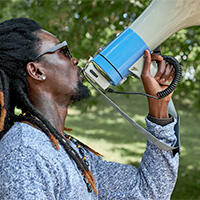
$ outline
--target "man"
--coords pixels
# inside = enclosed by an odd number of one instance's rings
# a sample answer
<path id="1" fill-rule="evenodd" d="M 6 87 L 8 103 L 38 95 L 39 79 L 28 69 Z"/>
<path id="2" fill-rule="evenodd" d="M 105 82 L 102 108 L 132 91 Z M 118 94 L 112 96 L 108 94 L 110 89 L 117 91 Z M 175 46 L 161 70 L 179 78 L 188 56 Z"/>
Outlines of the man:
<path id="1" fill-rule="evenodd" d="M 67 200 L 79 200 L 98 199 L 102 200 L 163 199 L 169 199 L 173 190 L 176 181 L 178 164 L 178 155 L 173 156 L 173 153 L 158 149 L 153 143 L 147 141 L 147 147 L 140 165 L 138 169 L 132 166 L 103 161 L 98 154 L 85 145 L 68 135 L 64 133 L 64 125 L 68 106 L 73 102 L 89 96 L 89 89 L 81 83 L 80 70 L 77 66 L 78 60 L 72 57 L 66 43 L 62 43 L 52 34 L 44 30 L 33 20 L 19 18 L 6 21 L 0 24 L 0 102 L 1 106 L 0 127 L 1 134 L 0 147 L 0 199 L 5 200 L 48 200 Z M 148 99 L 149 105 L 149 115 L 146 120 L 148 130 L 162 141 L 172 146 L 177 142 L 174 133 L 175 122 L 168 116 L 168 105 L 171 95 L 165 98 L 160 100 Z M 142 78 L 146 92 L 155 96 L 157 92 L 166 88 L 165 83 L 173 78 L 173 71 L 171 66 L 165 64 L 161 56 L 155 54 L 151 57 L 159 63 L 159 70 L 154 78 L 150 74 L 151 54 L 145 50 L 145 63 Z M 18 116 L 13 113 L 16 106 L 22 110 L 22 114 Z"/>

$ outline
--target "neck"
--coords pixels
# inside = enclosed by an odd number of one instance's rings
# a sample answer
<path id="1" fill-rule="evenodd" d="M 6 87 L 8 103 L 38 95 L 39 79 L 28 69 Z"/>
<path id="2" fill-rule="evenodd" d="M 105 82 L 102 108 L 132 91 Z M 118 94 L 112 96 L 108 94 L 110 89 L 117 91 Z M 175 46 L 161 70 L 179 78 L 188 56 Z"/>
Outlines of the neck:
<path id="1" fill-rule="evenodd" d="M 36 109 L 40 111 L 40 112 L 52 125 L 55 128 L 61 133 L 63 134 L 64 133 L 65 119 L 67 115 L 67 108 L 70 100 L 62 97 L 57 97 L 53 98 L 52 96 L 47 93 L 43 92 L 42 95 L 38 95 L 38 94 L 33 96 L 32 94 L 31 99 L 32 103 L 36 108 Z M 59 98 L 59 102 L 58 100 Z"/>

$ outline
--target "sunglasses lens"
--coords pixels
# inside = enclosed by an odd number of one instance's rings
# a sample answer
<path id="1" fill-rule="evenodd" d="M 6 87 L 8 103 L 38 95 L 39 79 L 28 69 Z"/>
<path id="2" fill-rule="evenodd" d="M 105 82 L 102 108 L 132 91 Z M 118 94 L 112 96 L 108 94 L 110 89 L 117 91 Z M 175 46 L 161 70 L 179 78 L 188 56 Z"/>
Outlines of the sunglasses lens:
<path id="1" fill-rule="evenodd" d="M 62 48 L 63 51 L 68 58 L 72 58 L 71 52 L 70 51 L 68 47 L 66 46 Z"/>

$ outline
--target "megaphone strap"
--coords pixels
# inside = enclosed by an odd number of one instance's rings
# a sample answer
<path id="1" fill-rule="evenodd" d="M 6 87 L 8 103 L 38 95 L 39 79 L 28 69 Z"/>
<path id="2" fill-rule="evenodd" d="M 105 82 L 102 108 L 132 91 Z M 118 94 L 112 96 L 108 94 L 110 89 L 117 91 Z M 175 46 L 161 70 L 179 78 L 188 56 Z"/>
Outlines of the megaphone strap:
<path id="1" fill-rule="evenodd" d="M 107 88 L 106 91 L 110 93 L 121 94 L 126 94 L 131 95 L 129 94 L 134 95 L 140 95 L 155 99 L 157 99 L 157 100 L 162 98 L 158 97 L 156 97 L 151 95 L 140 92 L 126 92 L 116 91 L 110 88 Z"/>
<path id="2" fill-rule="evenodd" d="M 119 112 L 122 116 L 123 117 L 133 126 L 138 130 L 150 141 L 160 149 L 167 151 L 175 151 L 179 152 L 176 150 L 180 147 L 173 147 L 166 144 L 162 142 L 154 136 L 148 131 L 141 126 L 132 119 L 116 104 L 107 96 L 99 89 L 92 83 L 85 73 L 84 74 L 88 81 L 93 87 L 95 89 L 110 103 L 115 110 Z"/>

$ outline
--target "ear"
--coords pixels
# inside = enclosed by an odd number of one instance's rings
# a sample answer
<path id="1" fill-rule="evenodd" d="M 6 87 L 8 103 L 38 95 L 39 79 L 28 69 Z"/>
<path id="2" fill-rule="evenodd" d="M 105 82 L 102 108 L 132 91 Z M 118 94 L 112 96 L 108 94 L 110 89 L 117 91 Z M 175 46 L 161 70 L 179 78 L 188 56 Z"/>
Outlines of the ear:
<path id="1" fill-rule="evenodd" d="M 45 70 L 44 72 L 42 65 L 41 67 L 41 63 L 31 62 L 29 62 L 26 67 L 27 74 L 34 79 L 39 81 L 43 81 L 46 79 Z"/>

